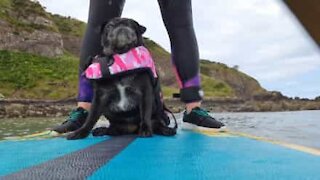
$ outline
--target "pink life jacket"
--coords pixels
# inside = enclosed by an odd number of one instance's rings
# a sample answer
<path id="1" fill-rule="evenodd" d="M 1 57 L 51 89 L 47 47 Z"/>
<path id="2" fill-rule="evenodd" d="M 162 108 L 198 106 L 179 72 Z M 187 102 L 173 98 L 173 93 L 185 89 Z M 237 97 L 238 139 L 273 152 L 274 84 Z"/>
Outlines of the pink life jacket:
<path id="1" fill-rule="evenodd" d="M 118 75 L 125 72 L 132 71 L 147 69 L 150 69 L 152 73 L 154 78 L 158 78 L 156 71 L 155 65 L 150 53 L 144 46 L 140 46 L 132 49 L 126 53 L 122 54 L 117 54 L 113 55 L 113 58 L 114 62 L 110 65 L 105 64 L 107 63 L 98 62 L 100 61 L 96 62 L 95 61 L 98 57 L 96 56 L 93 60 L 93 64 L 89 65 L 85 71 L 86 78 L 91 79 L 95 79 L 108 78 L 105 76 L 110 76 Z M 105 68 L 106 69 L 101 69 L 101 68 Z M 103 73 L 107 71 L 107 73 Z M 105 66 L 107 67 L 102 67 Z"/>

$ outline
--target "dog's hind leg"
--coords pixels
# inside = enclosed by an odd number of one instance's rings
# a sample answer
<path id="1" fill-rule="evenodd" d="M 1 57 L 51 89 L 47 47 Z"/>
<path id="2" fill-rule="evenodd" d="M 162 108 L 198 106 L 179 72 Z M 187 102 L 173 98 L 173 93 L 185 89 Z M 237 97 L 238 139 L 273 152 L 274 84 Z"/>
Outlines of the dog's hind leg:
<path id="1" fill-rule="evenodd" d="M 143 94 L 141 102 L 139 106 L 140 116 L 141 120 L 139 130 L 139 136 L 142 137 L 151 137 L 153 133 L 151 117 L 152 116 L 152 112 L 153 94 L 153 90 L 152 86 L 150 82 L 146 82 L 145 84 L 146 86 L 143 90 L 142 94 Z M 151 79 L 148 77 L 145 78 L 147 81 Z"/>
<path id="2" fill-rule="evenodd" d="M 158 120 L 158 122 L 155 122 L 153 126 L 153 130 L 155 134 L 166 136 L 172 136 L 176 135 L 176 129 L 171 127 L 168 127 L 165 123 Z"/>

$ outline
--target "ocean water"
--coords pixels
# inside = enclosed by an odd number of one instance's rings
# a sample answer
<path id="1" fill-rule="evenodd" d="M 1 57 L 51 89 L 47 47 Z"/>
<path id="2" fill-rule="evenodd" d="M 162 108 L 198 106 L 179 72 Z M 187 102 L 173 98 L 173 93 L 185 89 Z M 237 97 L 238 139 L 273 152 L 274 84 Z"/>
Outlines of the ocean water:
<path id="1" fill-rule="evenodd" d="M 290 112 L 263 112 L 241 113 L 220 113 L 214 114 L 214 117 L 225 123 L 227 126 L 227 128 L 238 132 L 243 132 L 252 135 L 263 137 L 270 139 L 283 141 L 285 142 L 297 144 L 315 148 L 320 149 L 320 111 L 294 111 Z"/>
<path id="2" fill-rule="evenodd" d="M 217 119 L 225 123 L 227 128 L 233 131 L 242 132 L 252 135 L 268 138 L 268 139 L 279 140 L 285 142 L 297 144 L 320 149 L 320 111 L 294 111 L 290 112 L 254 112 L 246 113 L 248 112 L 234 113 L 213 113 L 212 115 Z M 0 119 L 0 139 L 7 137 L 25 135 L 40 132 L 47 130 L 56 125 L 63 122 L 65 118 L 12 118 L 8 119 Z M 176 115 L 179 121 L 181 122 L 182 113 Z"/>

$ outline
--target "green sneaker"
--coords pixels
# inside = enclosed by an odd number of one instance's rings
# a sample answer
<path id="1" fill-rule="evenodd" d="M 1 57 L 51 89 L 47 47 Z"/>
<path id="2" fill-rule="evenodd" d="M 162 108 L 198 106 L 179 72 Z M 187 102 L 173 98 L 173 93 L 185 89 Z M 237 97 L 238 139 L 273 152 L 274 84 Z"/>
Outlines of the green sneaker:
<path id="1" fill-rule="evenodd" d="M 64 133 L 77 130 L 78 129 L 83 125 L 88 115 L 88 111 L 81 107 L 78 107 L 78 108 L 71 111 L 67 120 L 60 125 L 53 128 L 52 130 L 57 132 L 60 133 Z"/>
<path id="2" fill-rule="evenodd" d="M 184 112 L 183 119 L 184 124 L 189 124 L 207 128 L 220 128 L 224 126 L 224 124 L 223 123 L 218 121 L 209 115 L 207 111 L 198 107 L 194 107 L 190 113 Z"/>

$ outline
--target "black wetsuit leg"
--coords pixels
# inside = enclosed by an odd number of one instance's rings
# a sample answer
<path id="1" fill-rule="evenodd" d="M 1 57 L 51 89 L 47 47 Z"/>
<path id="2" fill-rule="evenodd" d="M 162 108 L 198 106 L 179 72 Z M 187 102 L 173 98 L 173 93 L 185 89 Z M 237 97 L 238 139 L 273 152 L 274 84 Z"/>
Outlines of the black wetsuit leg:
<path id="1" fill-rule="evenodd" d="M 185 102 L 193 102 L 200 101 L 202 98 L 200 91 L 199 60 L 199 55 L 197 43 L 193 27 L 191 0 L 158 0 L 164 22 L 170 38 L 172 53 L 172 59 L 176 73 L 177 71 L 177 77 L 181 90 L 181 100 Z M 91 102 L 93 92 L 90 83 L 82 74 L 83 67 L 87 64 L 88 57 L 93 56 L 102 52 L 102 47 L 100 44 L 100 25 L 115 17 L 119 17 L 121 15 L 125 0 L 90 0 L 90 5 L 88 23 L 81 50 L 80 63 L 80 71 L 78 99 L 78 102 Z"/>
<path id="2" fill-rule="evenodd" d="M 78 98 L 78 102 L 91 102 L 93 95 L 93 90 L 91 85 L 88 79 L 86 79 L 82 72 L 88 60 L 88 57 L 98 55 L 96 54 L 101 54 L 102 50 L 100 33 L 101 25 L 106 22 L 115 17 L 119 17 L 121 16 L 125 0 L 90 0 L 89 14 L 86 32 L 83 41 L 80 53 L 79 83 Z"/>
<path id="3" fill-rule="evenodd" d="M 176 73 L 179 85 L 180 85 L 181 100 L 186 103 L 193 102 L 201 101 L 203 94 L 201 90 L 200 84 L 199 65 L 199 52 L 196 38 L 193 26 L 192 9 L 191 0 L 158 0 L 159 5 L 161 10 L 162 18 L 168 33 L 171 43 L 171 47 L 172 59 Z"/>

